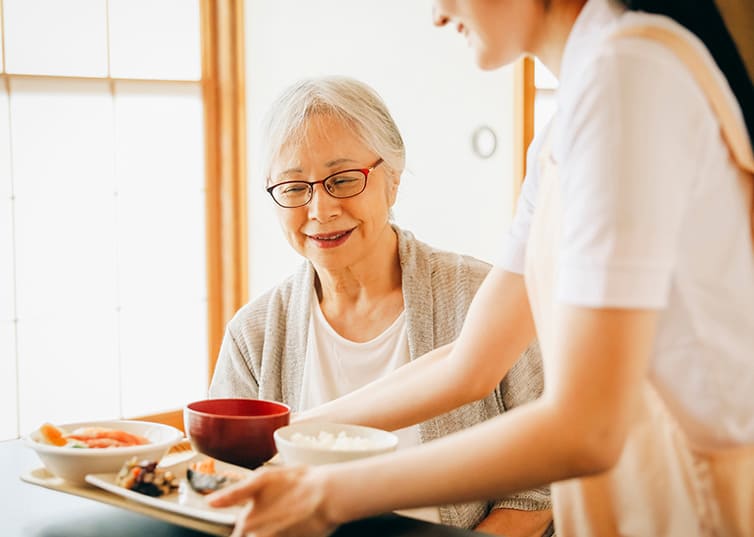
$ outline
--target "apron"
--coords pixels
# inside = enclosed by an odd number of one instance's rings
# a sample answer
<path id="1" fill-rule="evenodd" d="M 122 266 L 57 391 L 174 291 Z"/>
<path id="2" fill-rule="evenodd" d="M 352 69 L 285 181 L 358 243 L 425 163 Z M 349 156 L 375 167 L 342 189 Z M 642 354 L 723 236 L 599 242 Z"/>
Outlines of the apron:
<path id="1" fill-rule="evenodd" d="M 754 446 L 702 450 L 693 446 L 650 382 L 646 380 L 632 414 L 631 426 L 620 458 L 612 469 L 599 475 L 554 483 L 551 488 L 556 532 L 561 536 L 588 537 L 630 536 L 645 537 L 676 536 L 754 536 Z M 549 143 L 544 144 L 540 157 L 540 182 L 537 203 L 531 226 L 526 255 L 525 281 L 546 368 L 553 355 L 554 284 L 556 280 L 558 247 L 561 213 L 557 168 L 551 157 Z M 708 67 L 688 42 L 671 31 L 656 27 L 636 27 L 623 30 L 613 37 L 631 36 L 658 40 L 676 53 L 694 75 L 697 82 L 705 91 L 720 122 L 724 137 L 734 158 L 741 168 L 740 181 L 751 194 L 754 162 L 748 136 L 731 111 Z M 754 238 L 754 216 L 751 230 Z"/>

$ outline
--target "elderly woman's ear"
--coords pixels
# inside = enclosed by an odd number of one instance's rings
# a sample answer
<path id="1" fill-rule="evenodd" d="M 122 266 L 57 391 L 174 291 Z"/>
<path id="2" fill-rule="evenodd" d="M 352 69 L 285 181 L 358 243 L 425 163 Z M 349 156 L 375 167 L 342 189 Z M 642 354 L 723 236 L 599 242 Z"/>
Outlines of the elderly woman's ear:
<path id="1" fill-rule="evenodd" d="M 398 172 L 390 170 L 386 179 L 388 199 L 388 204 L 391 208 L 393 206 L 396 200 L 398 190 L 400 183 L 401 174 Z"/>

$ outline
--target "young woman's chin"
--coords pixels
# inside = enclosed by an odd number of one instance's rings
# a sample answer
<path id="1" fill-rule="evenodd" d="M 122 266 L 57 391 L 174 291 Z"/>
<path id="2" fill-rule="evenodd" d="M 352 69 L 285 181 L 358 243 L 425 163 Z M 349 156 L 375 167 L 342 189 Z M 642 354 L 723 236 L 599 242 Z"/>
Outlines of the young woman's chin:
<path id="1" fill-rule="evenodd" d="M 476 57 L 477 66 L 484 71 L 492 71 L 513 63 L 521 57 L 522 57 L 522 53 L 514 53 L 485 50 L 477 50 Z"/>
<path id="2" fill-rule="evenodd" d="M 474 49 L 477 66 L 482 70 L 487 71 L 491 71 L 507 65 L 516 61 L 520 55 L 516 55 L 496 53 L 488 49 L 482 48 L 476 48 Z"/>
<path id="3" fill-rule="evenodd" d="M 477 65 L 481 70 L 486 71 L 493 71 L 504 65 L 505 64 L 498 64 L 498 63 L 479 61 L 478 59 L 477 64 Z"/>

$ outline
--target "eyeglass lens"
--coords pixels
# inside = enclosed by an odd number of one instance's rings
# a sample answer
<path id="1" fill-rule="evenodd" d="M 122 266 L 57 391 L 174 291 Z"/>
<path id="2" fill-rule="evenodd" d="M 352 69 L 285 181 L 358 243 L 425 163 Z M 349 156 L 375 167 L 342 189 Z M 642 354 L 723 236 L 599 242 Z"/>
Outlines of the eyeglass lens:
<path id="1" fill-rule="evenodd" d="M 362 172 L 358 170 L 348 170 L 330 177 L 323 183 L 328 193 L 335 198 L 346 198 L 354 196 L 360 193 L 364 190 L 366 182 L 366 175 Z M 295 207 L 307 204 L 310 200 L 313 194 L 313 184 L 302 181 L 300 182 L 290 182 L 279 185 L 272 189 L 272 195 L 278 203 L 285 207 Z"/>

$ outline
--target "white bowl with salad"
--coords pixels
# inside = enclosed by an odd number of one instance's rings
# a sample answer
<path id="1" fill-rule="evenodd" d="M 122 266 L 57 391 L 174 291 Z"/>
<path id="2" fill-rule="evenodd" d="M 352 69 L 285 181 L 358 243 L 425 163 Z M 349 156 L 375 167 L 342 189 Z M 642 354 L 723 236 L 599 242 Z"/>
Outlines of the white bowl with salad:
<path id="1" fill-rule="evenodd" d="M 134 457 L 142 460 L 159 461 L 169 449 L 183 438 L 183 433 L 174 427 L 156 423 L 128 420 L 109 420 L 73 423 L 61 425 L 45 424 L 25 437 L 26 445 L 35 450 L 40 459 L 48 471 L 58 477 L 74 483 L 85 483 L 85 476 L 89 474 L 114 473 L 118 472 L 125 462 Z"/>

